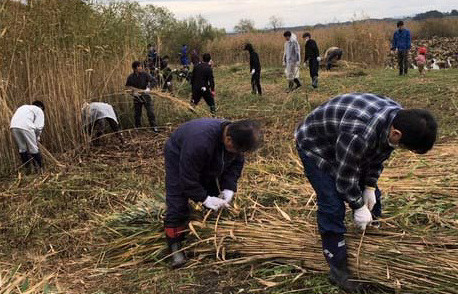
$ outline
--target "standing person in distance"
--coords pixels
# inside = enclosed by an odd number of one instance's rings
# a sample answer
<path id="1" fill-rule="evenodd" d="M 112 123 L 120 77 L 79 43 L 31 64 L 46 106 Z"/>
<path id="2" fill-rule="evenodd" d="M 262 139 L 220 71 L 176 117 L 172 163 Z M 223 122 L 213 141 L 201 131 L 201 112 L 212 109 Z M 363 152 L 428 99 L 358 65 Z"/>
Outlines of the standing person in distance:
<path id="1" fill-rule="evenodd" d="M 186 44 L 183 44 L 181 49 L 180 56 L 180 62 L 183 67 L 189 67 L 189 60 L 187 54 L 187 50 L 188 48 Z"/>
<path id="2" fill-rule="evenodd" d="M 288 93 L 302 86 L 299 80 L 300 64 L 301 59 L 300 58 L 300 48 L 299 44 L 297 40 L 297 36 L 289 31 L 285 31 L 283 35 L 285 39 L 283 59 L 283 66 L 285 66 L 285 74 L 288 81 Z M 293 85 L 296 84 L 296 86 Z"/>
<path id="3" fill-rule="evenodd" d="M 250 56 L 250 70 L 251 78 L 252 94 L 257 94 L 262 95 L 262 92 L 260 80 L 261 76 L 261 66 L 258 53 L 254 51 L 252 44 L 248 43 L 247 43 L 243 49 L 248 51 Z"/>
<path id="4" fill-rule="evenodd" d="M 209 53 L 205 53 L 203 56 L 203 61 L 200 63 L 194 66 L 191 78 L 192 92 L 191 105 L 197 106 L 203 96 L 205 101 L 209 107 L 212 114 L 216 114 L 215 98 L 214 100 L 215 92 L 215 85 L 212 67 L 211 66 L 211 57 Z"/>
<path id="5" fill-rule="evenodd" d="M 142 112 L 142 108 L 145 107 L 150 126 L 152 127 L 154 132 L 157 133 L 158 129 L 156 124 L 156 120 L 153 107 L 153 101 L 150 95 L 150 86 L 154 81 L 152 76 L 148 73 L 144 71 L 141 62 L 135 60 L 132 64 L 133 73 L 128 76 L 125 86 L 132 91 L 131 95 L 133 96 L 134 100 L 134 119 L 136 128 L 141 128 Z"/>
<path id="6" fill-rule="evenodd" d="M 304 38 L 306 42 L 305 44 L 304 65 L 308 62 L 310 72 L 310 76 L 312 80 L 312 87 L 317 89 L 318 85 L 318 75 L 320 58 L 319 54 L 319 50 L 316 42 L 311 37 L 311 33 L 307 32 L 303 34 L 303 38 Z"/>
<path id="7" fill-rule="evenodd" d="M 45 121 L 44 112 L 45 107 L 43 102 L 36 100 L 30 105 L 22 105 L 16 110 L 11 120 L 10 127 L 13 137 L 18 147 L 20 156 L 22 163 L 25 168 L 27 173 L 30 172 L 30 164 L 32 161 L 37 173 L 42 172 L 43 166 L 42 157 L 38 145 Z"/>
<path id="8" fill-rule="evenodd" d="M 392 47 L 391 49 L 393 53 L 397 53 L 399 69 L 399 76 L 407 75 L 409 65 L 408 58 L 408 54 L 411 47 L 411 34 L 409 30 L 404 28 L 404 22 L 400 20 L 397 24 L 397 29 L 393 36 Z"/>

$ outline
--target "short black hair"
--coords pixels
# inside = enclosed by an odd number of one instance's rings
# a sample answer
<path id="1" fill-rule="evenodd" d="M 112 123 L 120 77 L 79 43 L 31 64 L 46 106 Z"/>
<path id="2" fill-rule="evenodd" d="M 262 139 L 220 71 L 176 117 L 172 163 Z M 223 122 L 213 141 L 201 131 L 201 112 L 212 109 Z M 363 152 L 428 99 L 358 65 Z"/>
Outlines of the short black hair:
<path id="1" fill-rule="evenodd" d="M 263 138 L 259 123 L 257 121 L 253 120 L 246 119 L 230 123 L 228 126 L 226 135 L 231 137 L 234 147 L 237 151 L 242 152 L 249 152 L 254 151 L 260 147 L 262 143 L 262 138 Z"/>
<path id="2" fill-rule="evenodd" d="M 305 32 L 302 37 L 304 38 L 309 37 L 311 37 L 311 34 L 309 32 Z"/>
<path id="3" fill-rule="evenodd" d="M 397 24 L 398 29 L 399 27 L 404 25 L 404 22 L 402 21 L 398 21 Z"/>
<path id="4" fill-rule="evenodd" d="M 140 61 L 134 61 L 132 64 L 132 69 L 136 70 L 134 69 L 136 69 L 141 65 L 142 65 Z"/>
<path id="5" fill-rule="evenodd" d="M 205 62 L 209 62 L 211 59 L 211 55 L 208 53 L 204 53 L 202 57 L 203 61 Z"/>
<path id="6" fill-rule="evenodd" d="M 150 42 L 147 46 L 148 48 L 152 46 L 152 44 Z"/>
<path id="7" fill-rule="evenodd" d="M 39 100 L 36 100 L 32 102 L 32 105 L 36 106 L 40 108 L 44 111 L 45 110 L 45 106 L 43 102 Z"/>
<path id="8" fill-rule="evenodd" d="M 289 31 L 285 31 L 283 35 L 285 37 L 291 37 L 291 32 Z"/>
<path id="9" fill-rule="evenodd" d="M 429 151 L 433 146 L 436 140 L 437 134 L 437 123 L 433 115 L 429 111 L 422 109 L 411 109 L 407 110 L 400 110 L 396 115 L 391 126 L 402 132 L 402 136 L 399 143 L 409 150 L 419 154 L 423 154 Z"/>
<path id="10" fill-rule="evenodd" d="M 163 59 L 169 59 L 169 57 L 170 56 L 166 55 L 161 58 Z"/>
<path id="11" fill-rule="evenodd" d="M 253 51 L 254 49 L 251 43 L 246 43 L 243 50 Z"/>

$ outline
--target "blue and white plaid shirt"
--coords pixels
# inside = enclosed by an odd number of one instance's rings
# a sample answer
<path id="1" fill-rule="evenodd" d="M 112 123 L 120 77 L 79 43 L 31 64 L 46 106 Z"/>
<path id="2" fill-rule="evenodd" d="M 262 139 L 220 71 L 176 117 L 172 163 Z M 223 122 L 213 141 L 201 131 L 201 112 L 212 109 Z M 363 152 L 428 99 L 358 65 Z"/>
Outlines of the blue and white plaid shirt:
<path id="1" fill-rule="evenodd" d="M 296 129 L 295 136 L 298 149 L 302 151 L 315 162 L 319 168 L 328 172 L 335 177 L 337 190 L 345 199 L 354 210 L 364 205 L 362 197 L 362 189 L 365 185 L 375 187 L 383 168 L 383 163 L 391 155 L 393 148 L 388 145 L 388 136 L 391 124 L 398 111 L 402 109 L 400 105 L 389 98 L 367 93 L 352 93 L 335 97 L 314 110 L 307 117 Z"/>

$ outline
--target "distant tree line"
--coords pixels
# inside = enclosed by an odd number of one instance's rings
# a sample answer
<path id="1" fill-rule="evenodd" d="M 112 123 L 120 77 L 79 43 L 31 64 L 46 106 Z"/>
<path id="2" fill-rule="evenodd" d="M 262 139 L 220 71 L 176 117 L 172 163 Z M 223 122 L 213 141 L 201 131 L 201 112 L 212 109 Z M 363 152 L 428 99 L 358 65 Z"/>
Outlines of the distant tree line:
<path id="1" fill-rule="evenodd" d="M 458 10 L 454 9 L 449 13 L 443 13 L 437 10 L 433 10 L 422 13 L 417 14 L 412 18 L 415 20 L 422 20 L 434 18 L 441 18 L 451 16 L 458 16 Z"/>

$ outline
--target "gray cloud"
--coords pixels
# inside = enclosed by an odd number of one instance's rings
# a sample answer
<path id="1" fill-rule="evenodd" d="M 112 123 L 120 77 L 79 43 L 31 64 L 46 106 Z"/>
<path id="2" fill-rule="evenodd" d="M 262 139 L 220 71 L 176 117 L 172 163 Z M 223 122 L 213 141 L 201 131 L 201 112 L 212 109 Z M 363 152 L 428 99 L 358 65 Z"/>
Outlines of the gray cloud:
<path id="1" fill-rule="evenodd" d="M 254 20 L 257 28 L 264 28 L 268 26 L 268 18 L 273 15 L 283 18 L 284 25 L 289 26 L 308 25 L 338 21 L 344 21 L 366 17 L 378 18 L 398 16 L 407 16 L 430 10 L 448 11 L 458 8 L 457 0 L 330 0 L 286 0 L 282 1 L 276 0 L 139 0 L 143 4 L 150 4 L 168 7 L 179 19 L 200 14 L 217 27 L 223 27 L 230 31 L 241 18 L 248 18 Z"/>

